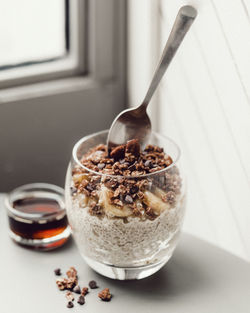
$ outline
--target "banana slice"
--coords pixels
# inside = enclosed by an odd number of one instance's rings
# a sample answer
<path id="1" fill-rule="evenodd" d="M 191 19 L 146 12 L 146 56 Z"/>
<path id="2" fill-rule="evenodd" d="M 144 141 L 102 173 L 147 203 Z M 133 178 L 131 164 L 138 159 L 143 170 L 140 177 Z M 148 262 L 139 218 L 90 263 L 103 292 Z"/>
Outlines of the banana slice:
<path id="1" fill-rule="evenodd" d="M 104 210 L 107 215 L 119 217 L 127 217 L 131 215 L 132 213 L 132 211 L 128 206 L 124 205 L 123 207 L 119 207 L 111 204 L 110 202 L 108 193 L 109 189 L 106 187 L 102 186 L 99 196 L 99 204 L 103 206 Z"/>
<path id="2" fill-rule="evenodd" d="M 72 176 L 74 183 L 80 183 L 84 180 L 82 179 L 88 179 L 88 176 L 85 174 L 76 174 Z"/>
<path id="3" fill-rule="evenodd" d="M 157 187 L 154 189 L 154 194 L 161 199 L 161 197 L 166 195 L 166 193 L 161 189 Z"/>
<path id="4" fill-rule="evenodd" d="M 146 190 L 144 194 L 147 205 L 152 208 L 157 215 L 158 215 L 165 210 L 170 208 L 170 205 L 162 201 L 159 197 L 152 193 Z M 159 190 L 159 192 L 158 195 L 160 192 Z"/>

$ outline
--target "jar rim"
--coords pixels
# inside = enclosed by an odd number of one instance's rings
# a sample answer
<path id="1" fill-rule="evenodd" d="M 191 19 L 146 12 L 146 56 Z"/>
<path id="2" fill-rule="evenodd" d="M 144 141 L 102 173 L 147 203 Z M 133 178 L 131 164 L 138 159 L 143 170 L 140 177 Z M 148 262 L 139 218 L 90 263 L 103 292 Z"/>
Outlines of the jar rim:
<path id="1" fill-rule="evenodd" d="M 82 143 L 96 136 L 103 134 L 108 133 L 109 130 L 106 129 L 83 137 L 79 140 L 76 143 L 73 148 L 72 153 L 73 160 L 82 168 L 93 174 L 98 175 L 104 177 L 119 179 L 123 178 L 128 179 L 138 179 L 151 177 L 165 172 L 169 170 L 170 168 L 174 167 L 179 160 L 180 159 L 181 151 L 178 145 L 170 138 L 168 136 L 162 135 L 156 132 L 152 131 L 152 134 L 157 135 L 155 136 L 160 137 L 164 140 L 166 140 L 172 143 L 175 147 L 177 151 L 177 156 L 169 166 L 160 170 L 156 171 L 152 173 L 148 173 L 143 175 L 131 176 L 115 175 L 98 172 L 95 171 L 83 165 L 80 161 L 77 155 L 78 150 Z"/>
<path id="2" fill-rule="evenodd" d="M 10 215 L 18 217 L 26 220 L 30 220 L 34 221 L 43 219 L 44 218 L 52 218 L 60 216 L 67 213 L 66 212 L 64 198 L 64 189 L 56 185 L 47 183 L 32 183 L 28 184 L 22 185 L 12 190 L 6 194 L 4 203 L 7 210 Z M 45 192 L 55 195 L 47 198 L 50 199 L 57 201 L 60 209 L 56 212 L 46 213 L 43 218 L 39 217 L 35 214 L 24 212 L 18 210 L 13 207 L 13 202 L 19 199 L 24 199 L 29 195 L 35 198 L 39 197 L 33 195 L 34 192 L 38 193 L 40 192 L 47 193 Z M 41 198 L 46 197 L 41 195 Z"/>

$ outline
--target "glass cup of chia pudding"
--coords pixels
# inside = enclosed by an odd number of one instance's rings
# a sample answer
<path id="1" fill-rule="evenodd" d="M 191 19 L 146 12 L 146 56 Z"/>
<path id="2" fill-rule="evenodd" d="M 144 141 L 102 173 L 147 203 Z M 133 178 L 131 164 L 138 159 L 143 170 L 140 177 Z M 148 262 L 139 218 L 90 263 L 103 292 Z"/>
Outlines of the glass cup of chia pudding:
<path id="1" fill-rule="evenodd" d="M 72 229 L 73 236 L 80 252 L 87 264 L 97 272 L 107 277 L 123 280 L 140 279 L 151 275 L 160 269 L 170 258 L 177 244 L 183 220 L 185 208 L 185 183 L 180 164 L 180 148 L 170 139 L 153 132 L 147 146 L 142 150 L 137 139 L 130 140 L 124 145 L 115 147 L 108 153 L 106 143 L 108 131 L 102 131 L 83 138 L 76 143 L 73 149 L 72 158 L 67 171 L 65 192 L 66 196 L 66 206 L 69 223 Z"/>

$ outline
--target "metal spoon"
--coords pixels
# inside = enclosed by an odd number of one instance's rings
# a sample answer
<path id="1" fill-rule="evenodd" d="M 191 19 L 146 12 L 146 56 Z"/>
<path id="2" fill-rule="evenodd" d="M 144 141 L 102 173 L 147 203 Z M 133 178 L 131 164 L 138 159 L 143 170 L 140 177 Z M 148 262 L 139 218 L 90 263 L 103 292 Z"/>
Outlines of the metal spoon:
<path id="1" fill-rule="evenodd" d="M 193 7 L 188 5 L 180 8 L 164 50 L 160 61 L 157 67 L 147 93 L 141 105 L 135 108 L 130 108 L 123 111 L 115 118 L 110 128 L 107 141 L 108 151 L 110 151 L 112 147 L 123 144 L 132 139 L 138 139 L 142 147 L 146 145 L 151 133 L 151 122 L 146 112 L 147 107 L 157 87 L 176 52 L 197 15 L 197 10 Z"/>

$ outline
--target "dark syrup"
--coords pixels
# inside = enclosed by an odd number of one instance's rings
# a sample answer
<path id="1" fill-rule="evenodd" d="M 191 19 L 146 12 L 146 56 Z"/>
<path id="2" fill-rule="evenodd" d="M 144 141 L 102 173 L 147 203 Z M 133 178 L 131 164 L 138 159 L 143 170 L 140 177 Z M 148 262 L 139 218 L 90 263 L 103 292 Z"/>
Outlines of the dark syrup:
<path id="1" fill-rule="evenodd" d="M 56 200 L 43 198 L 27 198 L 14 201 L 12 205 L 18 211 L 23 213 L 27 213 L 27 219 L 13 216 L 9 216 L 9 224 L 12 231 L 16 234 L 24 238 L 29 239 L 43 239 L 52 237 L 58 235 L 63 232 L 66 228 L 68 224 L 66 214 L 62 214 L 60 217 L 50 216 L 50 214 L 55 214 L 60 212 L 61 210 L 59 203 Z M 36 221 L 29 218 L 29 214 L 36 216 Z"/>

